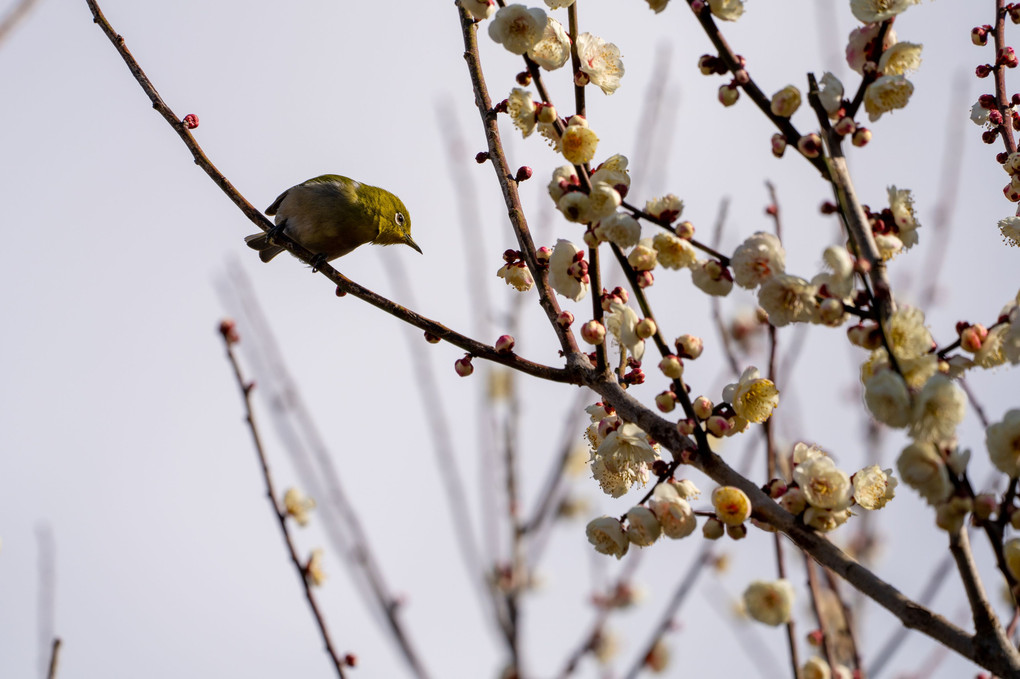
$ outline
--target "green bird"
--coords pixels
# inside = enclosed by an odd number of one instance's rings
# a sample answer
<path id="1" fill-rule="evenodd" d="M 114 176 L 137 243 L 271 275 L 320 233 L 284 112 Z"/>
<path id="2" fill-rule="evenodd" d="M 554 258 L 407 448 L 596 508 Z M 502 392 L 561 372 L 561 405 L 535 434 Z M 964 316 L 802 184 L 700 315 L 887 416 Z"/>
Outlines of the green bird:
<path id="1" fill-rule="evenodd" d="M 259 251 L 260 259 L 266 263 L 285 249 L 271 241 L 281 231 L 315 254 L 318 262 L 327 262 L 342 256 L 367 243 L 382 245 L 405 244 L 422 253 L 410 235 L 411 223 L 408 211 L 400 199 L 384 189 L 367 185 L 340 175 L 323 175 L 286 189 L 265 211 L 266 215 L 275 216 L 276 227 L 268 232 L 250 235 L 244 239 L 249 247 Z"/>

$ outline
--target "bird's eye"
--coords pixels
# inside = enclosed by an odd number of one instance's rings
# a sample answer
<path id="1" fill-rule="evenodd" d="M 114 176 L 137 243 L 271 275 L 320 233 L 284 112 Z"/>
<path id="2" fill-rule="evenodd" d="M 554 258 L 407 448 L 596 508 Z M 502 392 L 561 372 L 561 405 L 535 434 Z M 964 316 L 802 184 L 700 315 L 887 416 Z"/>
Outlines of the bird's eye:
<path id="1" fill-rule="evenodd" d="M 403 213 L 397 212 L 394 217 L 395 223 L 399 226 L 403 226 L 405 222 L 405 218 Z"/>

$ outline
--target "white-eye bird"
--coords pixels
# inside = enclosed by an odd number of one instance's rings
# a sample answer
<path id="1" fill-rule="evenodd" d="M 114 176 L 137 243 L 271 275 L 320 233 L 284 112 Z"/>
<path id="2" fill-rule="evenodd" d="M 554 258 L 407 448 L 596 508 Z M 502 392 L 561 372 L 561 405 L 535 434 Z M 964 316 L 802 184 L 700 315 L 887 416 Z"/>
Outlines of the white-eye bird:
<path id="1" fill-rule="evenodd" d="M 382 245 L 405 244 L 422 253 L 421 249 L 413 240 L 410 233 L 411 224 L 408 211 L 400 199 L 386 190 L 364 184 L 340 175 L 323 175 L 286 189 L 265 211 L 266 215 L 275 216 L 276 227 L 268 232 L 251 235 L 244 239 L 248 246 L 259 251 L 261 261 L 267 262 L 285 249 L 271 241 L 273 236 L 281 231 L 313 253 L 324 262 L 338 258 L 366 243 Z"/>

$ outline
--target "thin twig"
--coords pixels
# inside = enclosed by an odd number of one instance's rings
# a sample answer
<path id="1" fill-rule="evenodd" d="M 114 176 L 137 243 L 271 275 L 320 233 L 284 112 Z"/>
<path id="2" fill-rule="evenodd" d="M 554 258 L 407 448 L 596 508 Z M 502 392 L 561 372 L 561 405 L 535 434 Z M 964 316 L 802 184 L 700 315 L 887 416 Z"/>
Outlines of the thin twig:
<path id="1" fill-rule="evenodd" d="M 62 641 L 59 637 L 55 637 L 52 642 L 52 648 L 48 667 L 47 676 L 48 679 L 56 679 L 60 650 L 62 645 Z"/>
<path id="2" fill-rule="evenodd" d="M 299 556 L 287 523 L 287 515 L 279 506 L 267 459 L 252 408 L 251 395 L 254 385 L 245 379 L 233 349 L 233 344 L 236 340 L 227 332 L 222 332 L 227 356 L 243 398 L 246 414 L 245 418 L 251 433 L 265 483 L 267 496 L 277 520 L 292 563 L 302 584 L 306 598 L 323 640 L 325 648 L 333 663 L 339 678 L 345 679 L 345 662 L 336 651 L 312 587 L 306 566 Z"/>
<path id="3" fill-rule="evenodd" d="M 808 588 L 811 595 L 811 602 L 820 633 L 822 649 L 829 666 L 834 669 L 838 665 L 835 653 L 833 631 L 829 627 L 829 623 L 821 608 L 822 591 L 814 564 L 805 553 L 805 569 L 808 581 Z"/>

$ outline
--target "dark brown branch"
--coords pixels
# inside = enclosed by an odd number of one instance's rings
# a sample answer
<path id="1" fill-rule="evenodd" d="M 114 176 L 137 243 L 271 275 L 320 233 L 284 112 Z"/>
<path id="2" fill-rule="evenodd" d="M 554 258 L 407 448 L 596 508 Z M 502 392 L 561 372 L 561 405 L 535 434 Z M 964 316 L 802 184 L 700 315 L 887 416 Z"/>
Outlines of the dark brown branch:
<path id="1" fill-rule="evenodd" d="M 47 675 L 47 679 L 56 679 L 59 657 L 62 641 L 59 637 L 53 639 L 49 665 Z"/>

